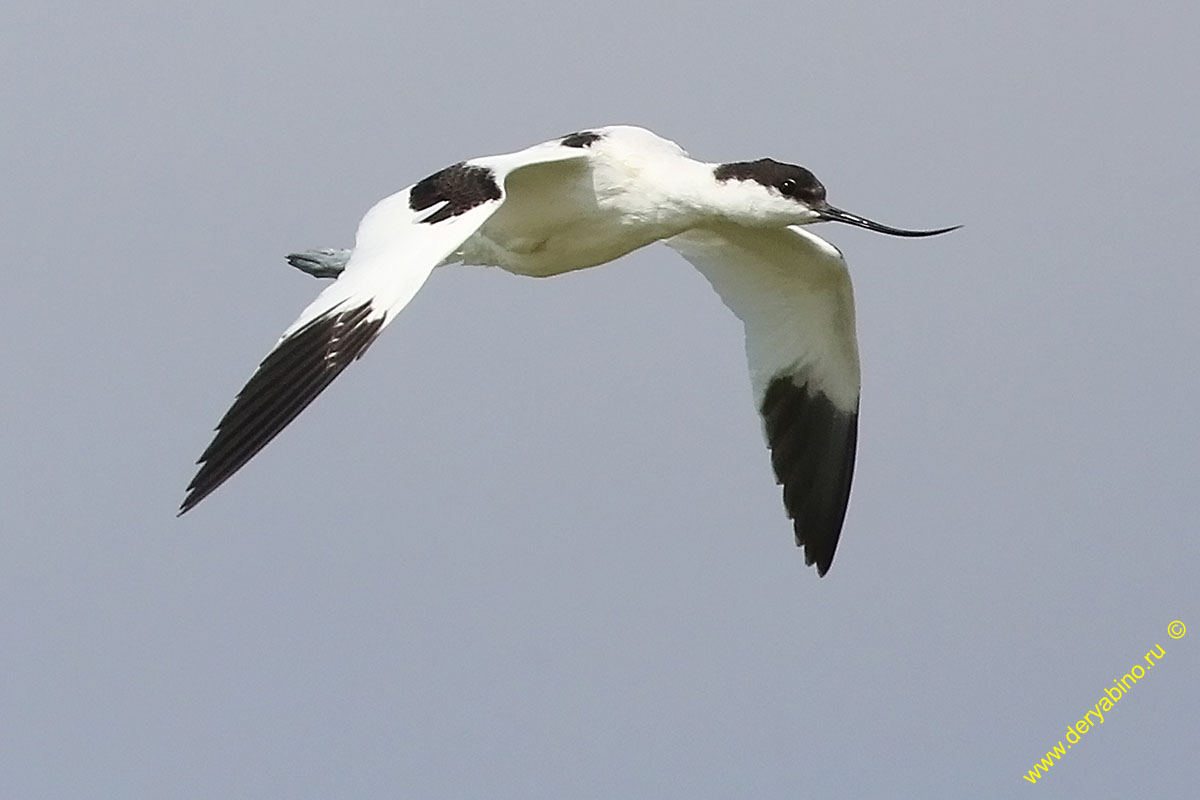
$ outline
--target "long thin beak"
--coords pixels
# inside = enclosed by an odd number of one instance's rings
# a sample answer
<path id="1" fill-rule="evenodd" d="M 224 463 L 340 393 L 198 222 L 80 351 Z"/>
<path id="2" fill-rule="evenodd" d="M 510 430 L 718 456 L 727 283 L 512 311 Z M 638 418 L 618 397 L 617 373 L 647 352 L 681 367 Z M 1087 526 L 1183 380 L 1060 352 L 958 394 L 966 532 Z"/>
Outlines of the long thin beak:
<path id="1" fill-rule="evenodd" d="M 890 227 L 842 210 L 825 203 L 821 208 L 817 209 L 823 221 L 836 221 L 895 236 L 908 237 L 925 237 L 938 235 L 958 229 L 961 225 L 932 230 L 909 230 Z"/>

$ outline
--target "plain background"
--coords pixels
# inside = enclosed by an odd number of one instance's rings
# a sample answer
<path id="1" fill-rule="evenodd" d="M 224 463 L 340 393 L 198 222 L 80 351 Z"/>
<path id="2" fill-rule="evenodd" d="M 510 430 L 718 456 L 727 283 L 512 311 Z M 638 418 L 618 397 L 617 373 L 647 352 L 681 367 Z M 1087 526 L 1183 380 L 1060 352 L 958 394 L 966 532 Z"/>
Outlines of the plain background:
<path id="1" fill-rule="evenodd" d="M 1187 797 L 1200 782 L 1197 394 L 1200 335 L 1197 5 L 1193 3 L 802 3 L 705 5 L 516 3 L 6 3 L 0 22 L 0 217 L 6 282 L 1 296 L 0 795 L 13 798 L 280 798 Z M 820 232 L 845 250 L 855 279 L 864 377 L 858 474 L 842 543 L 829 577 L 819 580 L 793 545 L 749 394 L 739 325 L 696 272 L 661 245 L 604 268 L 539 282 L 485 269 L 443 269 L 369 353 L 247 468 L 183 520 L 173 514 L 211 428 L 275 338 L 321 286 L 281 260 L 293 248 L 349 245 L 358 218 L 375 200 L 461 158 L 510 151 L 573 130 L 615 122 L 645 125 L 710 161 L 771 157 L 811 167 L 839 206 L 902 227 L 966 226 L 954 235 L 914 242 L 826 224 Z M 1167 656 L 1034 788 L 1021 777 L 1155 643 Z M 1174 618 L 1194 625 L 1184 640 L 1165 636 Z"/>

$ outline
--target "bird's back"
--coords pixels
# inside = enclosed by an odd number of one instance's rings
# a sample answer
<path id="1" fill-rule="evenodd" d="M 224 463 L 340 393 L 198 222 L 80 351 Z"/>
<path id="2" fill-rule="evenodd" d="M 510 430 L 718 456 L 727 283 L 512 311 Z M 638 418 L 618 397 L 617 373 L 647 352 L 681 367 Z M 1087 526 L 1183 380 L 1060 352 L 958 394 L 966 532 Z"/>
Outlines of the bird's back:
<path id="1" fill-rule="evenodd" d="M 512 171 L 506 180 L 504 204 L 461 249 L 462 263 L 494 265 L 518 274 L 545 277 L 606 263 L 655 241 L 674 235 L 696 222 L 688 204 L 680 202 L 676 177 L 691 174 L 695 165 L 677 145 L 646 130 L 628 126 L 612 126 L 570 135 L 562 140 L 585 151 L 587 158 L 531 165 Z"/>

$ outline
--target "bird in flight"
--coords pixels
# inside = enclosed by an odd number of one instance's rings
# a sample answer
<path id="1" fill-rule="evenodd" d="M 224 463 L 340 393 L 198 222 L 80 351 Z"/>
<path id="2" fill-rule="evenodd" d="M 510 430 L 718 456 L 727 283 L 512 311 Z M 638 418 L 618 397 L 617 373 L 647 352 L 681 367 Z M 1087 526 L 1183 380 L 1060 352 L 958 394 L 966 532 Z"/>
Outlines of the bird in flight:
<path id="1" fill-rule="evenodd" d="M 783 502 L 806 560 L 823 576 L 831 565 L 846 513 L 855 458 L 860 382 L 851 282 L 840 250 L 808 230 L 813 222 L 840 222 L 895 236 L 930 237 L 956 228 L 918 231 L 890 228 L 827 203 L 825 188 L 807 168 L 768 159 L 722 163 L 694 161 L 680 146 L 638 126 L 611 126 L 577 132 L 512 153 L 471 159 L 449 166 L 378 202 L 361 220 L 352 250 L 313 250 L 289 256 L 290 263 L 316 276 L 336 278 L 289 326 L 237 396 L 201 457 L 178 514 L 187 512 L 239 470 L 319 395 L 350 363 L 361 357 L 380 333 L 413 298 L 435 267 L 452 263 L 496 266 L 519 275 L 546 277 L 603 264 L 661 239 L 696 267 L 744 325 L 752 388 Z"/>

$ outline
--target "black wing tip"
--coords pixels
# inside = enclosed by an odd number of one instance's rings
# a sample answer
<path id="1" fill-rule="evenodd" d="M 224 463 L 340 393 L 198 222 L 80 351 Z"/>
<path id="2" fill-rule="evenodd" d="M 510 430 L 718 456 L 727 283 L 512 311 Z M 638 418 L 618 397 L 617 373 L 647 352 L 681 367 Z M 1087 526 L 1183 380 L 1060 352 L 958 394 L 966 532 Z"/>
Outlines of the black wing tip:
<path id="1" fill-rule="evenodd" d="M 200 481 L 204 471 L 203 466 L 185 491 L 185 496 L 175 516 L 179 518 L 183 516 L 215 490 L 223 480 L 216 483 L 205 483 Z"/>
<path id="2" fill-rule="evenodd" d="M 223 474 L 215 474 L 206 459 L 202 458 L 196 463 L 200 466 L 194 477 L 185 490 L 185 496 L 176 514 L 176 518 L 182 517 L 218 488 L 227 479 L 235 472 L 237 468 L 227 471 Z"/>
<path id="3" fill-rule="evenodd" d="M 847 485 L 845 493 L 839 492 L 817 500 L 818 507 L 812 515 L 805 515 L 803 509 L 793 517 L 796 545 L 803 548 L 806 566 L 815 566 L 819 577 L 824 577 L 830 569 L 839 543 L 849 499 L 849 488 Z"/>
<path id="4" fill-rule="evenodd" d="M 797 547 L 804 547 L 805 566 L 815 566 L 819 578 L 825 577 L 831 567 L 835 554 L 837 542 L 835 537 L 832 546 L 820 547 L 817 542 L 806 543 L 797 539 Z"/>
<path id="5" fill-rule="evenodd" d="M 315 399 L 351 363 L 363 355 L 383 327 L 385 317 L 371 318 L 372 307 L 369 301 L 354 308 L 333 311 L 298 330 L 280 343 L 264 360 L 243 388 L 217 427 L 216 435 L 197 462 L 200 466 L 187 488 L 176 517 L 187 513 L 242 468 Z"/>
<path id="6" fill-rule="evenodd" d="M 796 545 L 803 548 L 806 566 L 815 566 L 819 577 L 824 577 L 831 567 L 839 541 L 849 501 L 857 437 L 857 411 L 841 411 L 823 392 L 811 390 L 806 382 L 797 386 L 797 376 L 781 375 L 770 381 L 761 408 L 777 481 L 782 487 L 785 509 L 793 524 Z"/>

